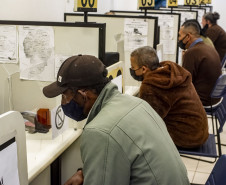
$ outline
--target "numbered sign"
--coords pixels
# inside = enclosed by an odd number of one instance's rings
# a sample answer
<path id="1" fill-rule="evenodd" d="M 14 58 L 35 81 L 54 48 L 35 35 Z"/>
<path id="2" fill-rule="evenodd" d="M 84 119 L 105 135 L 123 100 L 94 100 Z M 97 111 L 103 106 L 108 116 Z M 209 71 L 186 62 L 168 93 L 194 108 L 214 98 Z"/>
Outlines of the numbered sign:
<path id="1" fill-rule="evenodd" d="M 200 0 L 199 4 L 202 5 L 206 5 L 208 2 L 208 0 Z"/>
<path id="2" fill-rule="evenodd" d="M 199 1 L 201 0 L 184 0 L 184 5 L 188 5 L 193 6 L 199 5 Z"/>
<path id="3" fill-rule="evenodd" d="M 96 12 L 97 10 L 97 0 L 77 0 L 77 11 L 81 11 Z"/>
<path id="4" fill-rule="evenodd" d="M 138 0 L 138 2 L 139 8 L 143 8 L 154 7 L 155 5 L 155 0 Z"/>
<path id="5" fill-rule="evenodd" d="M 168 0 L 168 7 L 178 7 L 178 0 Z"/>

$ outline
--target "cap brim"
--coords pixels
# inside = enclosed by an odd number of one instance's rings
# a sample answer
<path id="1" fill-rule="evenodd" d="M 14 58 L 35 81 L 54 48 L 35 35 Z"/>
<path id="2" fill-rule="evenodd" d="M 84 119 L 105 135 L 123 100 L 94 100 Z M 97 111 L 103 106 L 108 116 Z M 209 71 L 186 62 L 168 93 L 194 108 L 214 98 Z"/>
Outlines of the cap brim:
<path id="1" fill-rule="evenodd" d="M 55 97 L 61 94 L 69 88 L 67 87 L 61 87 L 57 85 L 57 82 L 55 82 L 49 85 L 44 87 L 43 89 L 43 93 L 46 97 L 51 98 Z"/>

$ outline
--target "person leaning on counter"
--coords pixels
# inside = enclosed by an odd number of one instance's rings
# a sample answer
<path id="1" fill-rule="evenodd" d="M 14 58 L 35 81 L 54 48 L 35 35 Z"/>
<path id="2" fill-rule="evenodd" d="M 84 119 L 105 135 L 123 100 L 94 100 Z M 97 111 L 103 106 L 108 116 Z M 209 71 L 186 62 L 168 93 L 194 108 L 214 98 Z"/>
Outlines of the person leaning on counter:
<path id="1" fill-rule="evenodd" d="M 185 69 L 174 62 L 168 61 L 159 62 L 157 54 L 155 50 L 149 46 L 145 46 L 134 50 L 131 54 L 131 67 L 130 71 L 132 76 L 135 80 L 142 81 L 139 93 L 140 98 L 141 98 L 148 102 L 164 121 L 171 137 L 177 147 L 184 148 L 196 148 L 204 144 L 208 137 L 208 125 L 206 113 L 204 109 L 197 93 L 192 83 L 192 78 L 190 73 Z"/>
<path id="2" fill-rule="evenodd" d="M 116 85 L 109 81 L 106 68 L 100 60 L 93 56 L 87 55 L 78 55 L 66 59 L 60 68 L 57 77 L 57 81 L 43 88 L 43 92 L 45 96 L 51 98 L 62 95 L 62 107 L 66 115 L 77 121 L 87 118 L 86 124 L 81 137 L 81 155 L 83 163 L 83 168 L 77 171 L 64 185 L 141 185 L 190 185 L 186 169 L 176 148 L 167 130 L 164 122 L 148 103 L 139 98 L 119 93 Z"/>

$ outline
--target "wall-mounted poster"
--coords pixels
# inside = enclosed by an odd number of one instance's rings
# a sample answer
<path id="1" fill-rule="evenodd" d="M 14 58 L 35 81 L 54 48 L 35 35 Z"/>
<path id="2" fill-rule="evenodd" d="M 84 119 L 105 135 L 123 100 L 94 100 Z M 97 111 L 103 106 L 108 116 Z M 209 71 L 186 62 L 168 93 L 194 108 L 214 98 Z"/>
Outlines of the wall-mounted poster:
<path id="1" fill-rule="evenodd" d="M 20 78 L 22 79 L 31 80 L 50 81 L 54 81 L 54 32 L 53 27 L 48 26 L 19 26 L 19 50 L 20 72 Z"/>
<path id="2" fill-rule="evenodd" d="M 127 18 L 129 19 L 125 19 L 124 26 L 124 35 L 125 39 L 124 44 L 124 50 L 127 51 L 133 51 L 133 50 L 143 46 L 147 46 L 147 38 L 148 26 L 148 22 L 144 19 L 133 19 Z"/>
<path id="3" fill-rule="evenodd" d="M 16 26 L 12 25 L 7 26 L 3 25 L 5 26 L 0 26 L 0 63 L 18 63 L 18 56 L 17 52 L 18 48 L 17 41 L 17 35 Z"/>

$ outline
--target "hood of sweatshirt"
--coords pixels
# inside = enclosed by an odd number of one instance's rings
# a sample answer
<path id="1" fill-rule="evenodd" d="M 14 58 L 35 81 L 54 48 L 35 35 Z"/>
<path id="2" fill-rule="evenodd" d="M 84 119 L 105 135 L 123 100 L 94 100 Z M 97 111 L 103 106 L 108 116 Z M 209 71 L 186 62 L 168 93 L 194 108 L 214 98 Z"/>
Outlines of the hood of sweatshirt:
<path id="1" fill-rule="evenodd" d="M 173 87 L 181 86 L 185 86 L 189 83 L 191 83 L 192 79 L 191 75 L 189 71 L 173 62 L 167 61 L 165 61 L 160 63 L 160 67 L 153 71 L 150 71 L 144 74 L 144 79 L 142 82 L 142 84 L 147 84 L 160 88 L 165 89 L 169 89 Z"/>

